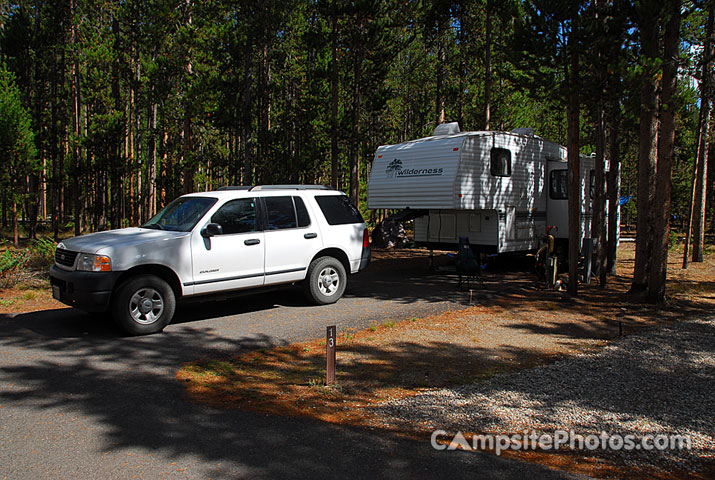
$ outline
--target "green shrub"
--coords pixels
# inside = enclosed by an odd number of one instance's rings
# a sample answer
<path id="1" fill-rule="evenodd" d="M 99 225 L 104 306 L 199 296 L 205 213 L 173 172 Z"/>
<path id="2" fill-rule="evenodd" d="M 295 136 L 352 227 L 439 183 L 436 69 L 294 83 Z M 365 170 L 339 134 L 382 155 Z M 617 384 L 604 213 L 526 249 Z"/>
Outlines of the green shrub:
<path id="1" fill-rule="evenodd" d="M 668 242 L 668 249 L 671 250 L 675 248 L 678 243 L 678 236 L 675 232 L 671 230 L 669 233 Z"/>
<path id="2" fill-rule="evenodd" d="M 56 246 L 55 242 L 48 238 L 42 238 L 37 240 L 33 240 L 27 248 L 20 249 L 4 244 L 0 253 L 0 288 L 10 288 L 18 285 L 32 288 L 46 285 L 48 271 L 54 260 L 54 254 Z"/>
<path id="3" fill-rule="evenodd" d="M 53 264 L 55 251 L 57 244 L 51 239 L 46 237 L 35 240 L 33 240 L 28 249 L 29 251 L 29 268 L 46 270 Z"/>

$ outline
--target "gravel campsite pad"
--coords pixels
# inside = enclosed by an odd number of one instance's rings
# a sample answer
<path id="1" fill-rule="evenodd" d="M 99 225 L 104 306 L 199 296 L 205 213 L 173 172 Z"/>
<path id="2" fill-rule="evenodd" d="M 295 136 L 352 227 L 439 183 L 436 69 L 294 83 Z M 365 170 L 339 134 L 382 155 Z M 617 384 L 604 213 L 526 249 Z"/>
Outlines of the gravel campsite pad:
<path id="1" fill-rule="evenodd" d="M 488 380 L 456 388 L 448 388 L 422 393 L 416 396 L 392 400 L 378 407 L 386 422 L 395 426 L 419 424 L 423 430 L 442 429 L 454 435 L 457 431 L 478 433 L 509 434 L 525 432 L 552 433 L 557 430 L 572 431 L 583 436 L 601 433 L 636 436 L 637 440 L 647 435 L 685 435 L 691 438 L 691 449 L 596 451 L 595 455 L 622 461 L 631 466 L 684 471 L 711 469 L 715 450 L 715 316 L 707 319 L 693 319 L 655 329 L 615 341 L 596 353 L 581 353 L 544 366 L 522 371 L 497 375 Z"/>

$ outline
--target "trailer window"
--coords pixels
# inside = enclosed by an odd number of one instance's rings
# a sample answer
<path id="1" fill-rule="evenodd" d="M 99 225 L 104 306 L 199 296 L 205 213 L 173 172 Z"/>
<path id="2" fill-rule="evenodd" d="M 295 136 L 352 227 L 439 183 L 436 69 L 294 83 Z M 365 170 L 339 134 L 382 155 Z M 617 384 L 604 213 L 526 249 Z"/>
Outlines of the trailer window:
<path id="1" fill-rule="evenodd" d="M 491 149 L 490 160 L 490 171 L 492 176 L 506 177 L 511 176 L 511 154 L 510 150 L 502 148 L 495 148 L 497 147 Z"/>
<path id="2" fill-rule="evenodd" d="M 560 170 L 552 170 L 550 174 L 550 188 L 549 190 L 550 198 L 556 200 L 563 200 L 568 198 L 568 172 L 565 168 Z"/>

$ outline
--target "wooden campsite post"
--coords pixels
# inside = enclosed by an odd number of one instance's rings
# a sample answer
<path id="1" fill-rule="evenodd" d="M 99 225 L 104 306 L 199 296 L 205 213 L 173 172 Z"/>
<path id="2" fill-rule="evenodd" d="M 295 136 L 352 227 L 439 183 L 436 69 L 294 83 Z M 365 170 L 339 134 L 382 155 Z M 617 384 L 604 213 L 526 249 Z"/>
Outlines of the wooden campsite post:
<path id="1" fill-rule="evenodd" d="M 326 386 L 335 383 L 336 346 L 336 326 L 328 326 L 326 334 Z"/>

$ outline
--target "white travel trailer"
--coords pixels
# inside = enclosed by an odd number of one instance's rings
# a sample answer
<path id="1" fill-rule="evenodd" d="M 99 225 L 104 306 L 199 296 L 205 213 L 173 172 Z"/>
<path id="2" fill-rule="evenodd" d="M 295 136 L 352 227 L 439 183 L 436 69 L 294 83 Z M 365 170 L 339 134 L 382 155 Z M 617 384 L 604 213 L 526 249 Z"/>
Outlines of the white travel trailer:
<path id="1" fill-rule="evenodd" d="M 367 206 L 371 209 L 411 209 L 415 222 L 415 241 L 420 244 L 448 246 L 458 243 L 460 237 L 468 237 L 471 245 L 485 252 L 518 252 L 538 249 L 548 224 L 559 228 L 553 235 L 563 245 L 568 237 L 568 181 L 566 148 L 534 135 L 533 129 L 518 129 L 511 132 L 482 131 L 474 132 L 460 132 L 457 123 L 439 125 L 432 136 L 398 144 L 379 147 L 375 155 L 367 189 Z M 593 158 L 581 155 L 581 238 L 590 235 L 592 212 L 591 206 L 595 176 Z"/>

